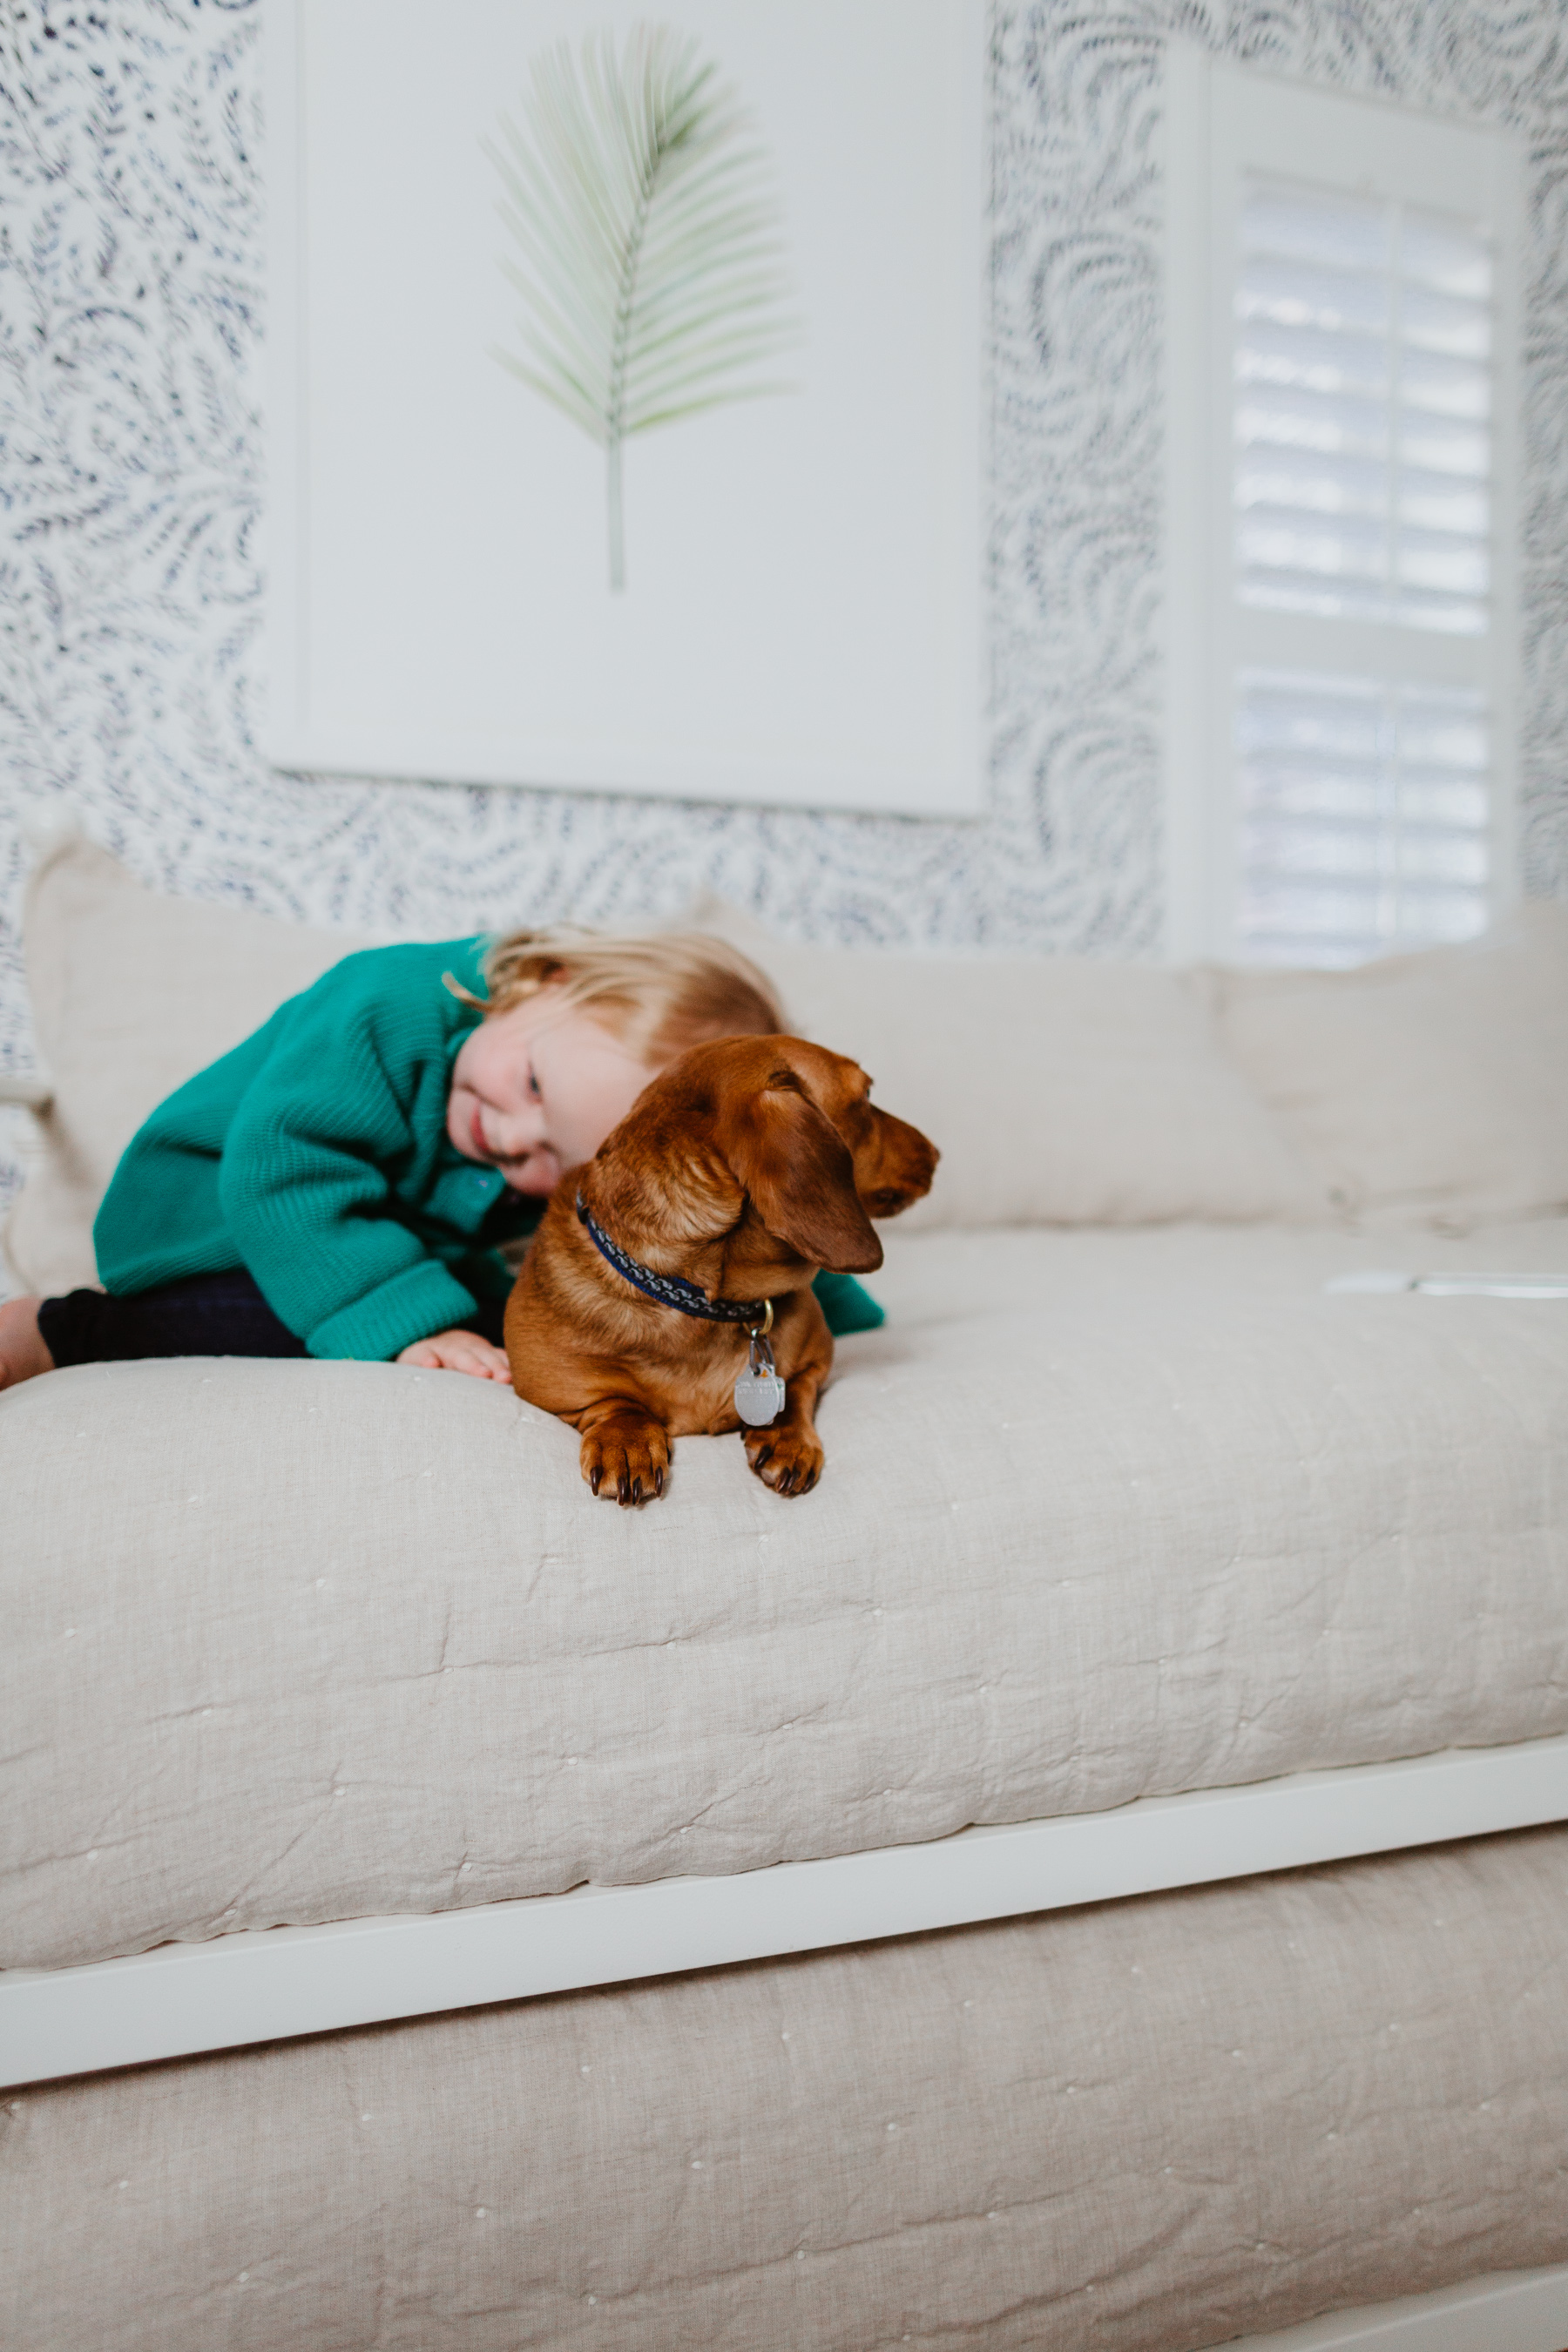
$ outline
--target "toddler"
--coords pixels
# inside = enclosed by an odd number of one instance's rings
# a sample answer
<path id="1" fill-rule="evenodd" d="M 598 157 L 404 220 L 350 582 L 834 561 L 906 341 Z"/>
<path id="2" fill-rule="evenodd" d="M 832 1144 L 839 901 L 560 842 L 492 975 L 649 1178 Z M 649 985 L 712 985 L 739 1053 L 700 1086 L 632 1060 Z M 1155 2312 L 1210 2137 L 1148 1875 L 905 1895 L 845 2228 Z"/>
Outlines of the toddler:
<path id="1" fill-rule="evenodd" d="M 591 1158 L 652 1076 L 690 1046 L 720 1036 L 778 1033 L 784 1020 L 766 980 L 720 940 L 692 934 L 620 938 L 563 929 L 452 942 L 387 946 L 350 956 L 279 1009 L 253 1036 L 178 1089 L 147 1119 L 121 1157 L 93 1226 L 102 1289 L 0 1306 L 0 1387 L 67 1364 L 195 1353 L 395 1360 L 510 1381 L 500 1333 L 512 1274 L 499 1248 L 531 1231 L 563 1170 Z M 881 1312 L 848 1276 L 823 1275 L 817 1288 L 835 1330 L 879 1323 Z"/>

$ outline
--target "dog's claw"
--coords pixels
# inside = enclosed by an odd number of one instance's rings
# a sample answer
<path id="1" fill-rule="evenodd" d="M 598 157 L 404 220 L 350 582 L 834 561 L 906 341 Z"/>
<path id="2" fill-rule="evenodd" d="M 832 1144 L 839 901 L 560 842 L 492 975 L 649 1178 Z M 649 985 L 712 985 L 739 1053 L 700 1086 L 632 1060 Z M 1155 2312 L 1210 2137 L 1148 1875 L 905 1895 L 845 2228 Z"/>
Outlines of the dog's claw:
<path id="1" fill-rule="evenodd" d="M 582 1474 L 595 1496 L 613 1497 L 621 1508 L 637 1509 L 657 1494 L 663 1495 L 668 1466 L 668 1442 L 661 1428 L 650 1421 L 647 1425 L 632 1426 L 629 1420 L 623 1425 L 613 1422 L 588 1433 L 583 1440 L 581 1459 Z"/>
<path id="2" fill-rule="evenodd" d="M 796 1433 L 787 1431 L 772 1433 L 767 1443 L 758 1444 L 754 1452 L 748 1450 L 751 1469 L 780 1497 L 788 1497 L 806 1494 L 817 1484 L 823 1465 L 815 1445 L 801 1443 Z"/>

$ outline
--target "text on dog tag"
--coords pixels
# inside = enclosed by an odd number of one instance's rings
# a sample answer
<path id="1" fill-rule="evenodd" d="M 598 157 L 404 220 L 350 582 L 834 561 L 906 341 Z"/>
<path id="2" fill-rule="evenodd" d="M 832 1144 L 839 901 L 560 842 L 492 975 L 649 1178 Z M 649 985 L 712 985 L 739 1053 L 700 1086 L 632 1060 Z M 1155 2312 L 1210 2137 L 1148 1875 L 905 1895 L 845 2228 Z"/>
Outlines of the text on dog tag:
<path id="1" fill-rule="evenodd" d="M 755 1372 L 748 1370 L 737 1380 L 733 1391 L 735 1408 L 742 1422 L 751 1426 L 765 1426 L 776 1419 L 785 1402 L 785 1382 L 775 1371 Z"/>

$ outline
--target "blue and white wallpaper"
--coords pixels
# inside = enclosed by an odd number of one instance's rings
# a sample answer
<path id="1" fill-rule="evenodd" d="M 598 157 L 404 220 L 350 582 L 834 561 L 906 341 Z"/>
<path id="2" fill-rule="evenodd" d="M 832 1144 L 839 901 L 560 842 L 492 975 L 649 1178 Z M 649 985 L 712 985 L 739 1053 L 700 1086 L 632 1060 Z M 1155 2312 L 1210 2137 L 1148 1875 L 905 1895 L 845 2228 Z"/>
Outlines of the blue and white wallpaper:
<path id="1" fill-rule="evenodd" d="M 156 887 L 321 922 L 429 931 L 563 914 L 616 921 L 677 908 L 703 881 L 798 934 L 849 941 L 1145 954 L 1157 949 L 1163 904 L 1158 785 L 1161 181 L 1157 150 L 1162 45 L 1173 29 L 1271 69 L 1521 130 L 1531 155 L 1524 551 L 1526 670 L 1523 851 L 1530 888 L 1568 892 L 1568 7 L 1563 0 L 1086 0 L 999 7 L 994 30 L 994 482 L 991 551 L 995 721 L 993 812 L 978 824 L 810 815 L 546 793 L 278 778 L 258 758 L 265 481 L 261 352 L 265 134 L 258 69 L 264 0 L 6 0 L 0 36 L 0 1068 L 33 1066 L 17 931 L 28 825 L 70 810 Z M 13 1181 L 19 1113 L 0 1121 L 0 1196 Z"/>

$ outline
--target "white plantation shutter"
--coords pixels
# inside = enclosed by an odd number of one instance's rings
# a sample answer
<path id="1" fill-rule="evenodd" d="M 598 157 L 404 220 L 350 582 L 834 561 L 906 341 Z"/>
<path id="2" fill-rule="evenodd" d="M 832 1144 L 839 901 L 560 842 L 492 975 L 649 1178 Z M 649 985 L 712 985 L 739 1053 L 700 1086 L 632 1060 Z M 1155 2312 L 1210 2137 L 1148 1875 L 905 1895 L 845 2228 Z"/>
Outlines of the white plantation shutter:
<path id="1" fill-rule="evenodd" d="M 1244 182 L 1236 297 L 1237 591 L 1253 607 L 1378 620 L 1472 635 L 1485 632 L 1489 577 L 1491 436 L 1492 265 L 1489 240 L 1474 225 L 1394 204 L 1374 204 L 1252 174 Z"/>
<path id="2" fill-rule="evenodd" d="M 1479 931 L 1508 887 L 1513 730 L 1511 527 L 1515 161 L 1501 138 L 1219 68 L 1173 44 L 1170 131 L 1172 790 L 1169 799 L 1176 950 L 1262 961 L 1342 964 Z"/>
<path id="3" fill-rule="evenodd" d="M 1473 689 L 1408 687 L 1363 677 L 1243 671 L 1237 698 L 1237 744 L 1240 778 L 1240 902 L 1237 927 L 1244 957 L 1253 961 L 1342 963 L 1472 935 L 1486 923 L 1489 869 L 1489 735 L 1485 698 Z"/>

